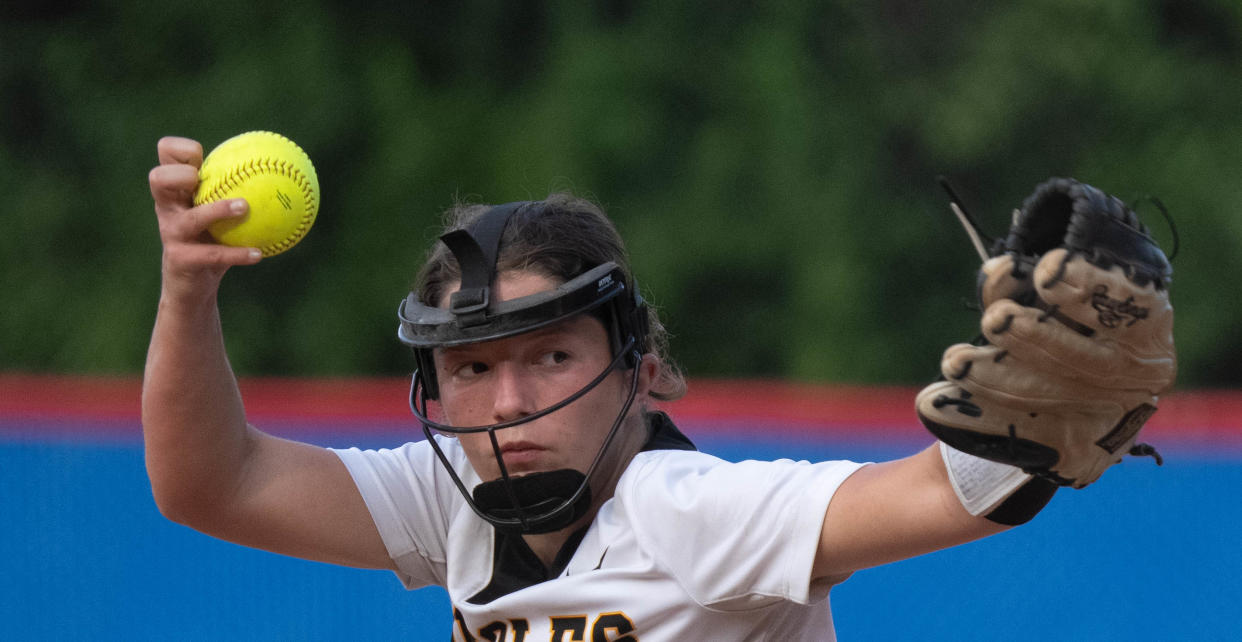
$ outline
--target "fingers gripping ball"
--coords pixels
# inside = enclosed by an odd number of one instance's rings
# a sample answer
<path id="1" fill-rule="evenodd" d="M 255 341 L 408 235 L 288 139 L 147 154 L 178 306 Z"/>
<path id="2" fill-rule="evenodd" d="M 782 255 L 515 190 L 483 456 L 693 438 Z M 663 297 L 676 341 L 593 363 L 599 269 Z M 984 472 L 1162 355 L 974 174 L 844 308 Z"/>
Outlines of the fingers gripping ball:
<path id="1" fill-rule="evenodd" d="M 281 253 L 297 244 L 311 228 L 318 212 L 320 195 L 317 175 L 309 157 L 297 144 L 281 135 L 264 131 L 251 131 L 228 139 L 212 150 L 204 160 L 199 175 L 199 186 L 194 198 L 195 206 L 223 199 L 243 198 L 249 203 L 249 212 L 242 218 L 217 221 L 208 227 L 209 234 L 220 243 L 231 246 L 258 247 L 265 258 Z"/>
<path id="2" fill-rule="evenodd" d="M 1171 388 L 1177 372 L 1173 339 L 1173 310 L 1167 293 L 1171 272 L 1166 258 L 1132 210 L 1116 199 L 1072 179 L 1054 179 L 1039 186 L 1019 212 L 1013 227 L 979 269 L 978 288 L 982 309 L 980 343 L 950 346 L 940 363 L 943 380 L 926 387 L 915 400 L 920 418 L 931 432 L 957 450 L 1021 468 L 1060 484 L 1080 488 L 1089 484 L 1126 454 L 1152 454 L 1150 446 L 1134 445 L 1144 422 L 1155 412 L 1159 396 Z"/>

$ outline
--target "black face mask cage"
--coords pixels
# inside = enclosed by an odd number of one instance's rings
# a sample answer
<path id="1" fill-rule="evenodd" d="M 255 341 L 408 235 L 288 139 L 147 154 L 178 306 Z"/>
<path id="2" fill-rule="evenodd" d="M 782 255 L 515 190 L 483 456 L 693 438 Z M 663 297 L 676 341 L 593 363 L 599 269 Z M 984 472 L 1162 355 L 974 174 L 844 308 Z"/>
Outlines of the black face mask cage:
<path id="1" fill-rule="evenodd" d="M 420 422 L 425 436 L 443 466 L 471 509 L 480 517 L 499 529 L 531 534 L 555 531 L 571 524 L 585 513 L 590 503 L 589 482 L 615 437 L 635 399 L 639 383 L 640 369 L 632 367 L 629 391 L 622 406 L 586 472 L 571 480 L 578 485 L 567 497 L 549 497 L 533 504 L 523 505 L 515 488 L 514 478 L 509 475 L 496 435 L 496 431 L 534 421 L 566 406 L 585 395 L 602 382 L 625 361 L 641 358 L 630 339 L 626 352 L 620 353 L 591 381 L 565 399 L 539 411 L 517 419 L 485 426 L 457 427 L 437 422 L 428 417 L 426 403 L 428 399 L 417 372 L 411 381 L 410 410 Z M 453 434 L 467 434 L 487 432 L 501 475 L 500 483 L 511 508 L 482 507 L 472 495 L 432 434 L 432 429 Z M 536 473 L 532 476 L 549 473 Z"/>
<path id="2" fill-rule="evenodd" d="M 424 305 L 413 292 L 399 306 L 399 339 L 413 348 L 417 367 L 411 382 L 410 405 L 436 455 L 473 511 L 497 528 L 524 533 L 550 532 L 568 526 L 590 508 L 589 482 L 630 409 L 638 389 L 640 363 L 648 331 L 647 308 L 635 289 L 626 287 L 624 272 L 612 262 L 597 266 L 549 291 L 506 301 L 492 301 L 491 289 L 501 236 L 511 215 L 540 203 L 519 202 L 493 207 L 466 230 L 456 230 L 441 237 L 459 263 L 462 275 L 460 288 L 450 296 L 448 309 Z M 613 359 L 598 376 L 566 399 L 525 417 L 486 426 L 456 427 L 434 421 L 427 416 L 427 401 L 440 398 L 433 355 L 434 348 L 493 340 L 517 335 L 559 322 L 585 312 L 602 320 L 609 337 Z M 553 471 L 512 478 L 506 469 L 495 431 L 539 419 L 572 403 L 603 382 L 612 371 L 622 367 L 632 370 L 630 389 L 625 402 L 585 474 L 574 471 Z M 481 506 L 478 497 L 473 497 L 431 434 L 432 430 L 456 434 L 487 432 L 501 473 L 501 480 L 481 484 L 476 493 L 486 486 L 500 485 L 504 506 Z M 530 488 L 539 488 L 532 501 Z"/>

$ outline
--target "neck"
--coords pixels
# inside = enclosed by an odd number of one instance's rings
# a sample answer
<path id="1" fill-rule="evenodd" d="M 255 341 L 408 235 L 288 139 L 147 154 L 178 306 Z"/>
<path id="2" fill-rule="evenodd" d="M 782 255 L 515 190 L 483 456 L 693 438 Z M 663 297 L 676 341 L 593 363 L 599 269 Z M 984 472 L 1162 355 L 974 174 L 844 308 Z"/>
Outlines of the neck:
<path id="1" fill-rule="evenodd" d="M 618 481 L 634 457 L 648 440 L 650 429 L 639 410 L 626 421 L 632 425 L 623 426 L 610 450 L 618 455 L 610 462 L 605 460 L 593 475 L 600 481 L 591 480 L 592 504 L 587 513 L 566 528 L 549 533 L 524 535 L 525 543 L 547 567 L 551 567 L 557 555 L 572 534 L 592 523 L 603 504 L 612 498 Z"/>
<path id="2" fill-rule="evenodd" d="M 593 504 L 591 511 L 573 524 L 561 530 L 550 533 L 523 535 L 524 541 L 545 567 L 552 567 L 557 556 L 571 535 L 592 522 L 598 510 L 599 504 Z"/>

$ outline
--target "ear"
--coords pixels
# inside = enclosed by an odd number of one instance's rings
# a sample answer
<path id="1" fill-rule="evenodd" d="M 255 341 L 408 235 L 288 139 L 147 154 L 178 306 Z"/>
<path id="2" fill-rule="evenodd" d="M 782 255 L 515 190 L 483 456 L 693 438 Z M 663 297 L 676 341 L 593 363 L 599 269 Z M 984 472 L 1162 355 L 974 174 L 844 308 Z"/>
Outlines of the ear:
<path id="1" fill-rule="evenodd" d="M 662 364 L 661 358 L 654 353 L 645 353 L 642 357 L 638 367 L 640 371 L 636 399 L 643 399 L 647 397 L 659 374 Z"/>

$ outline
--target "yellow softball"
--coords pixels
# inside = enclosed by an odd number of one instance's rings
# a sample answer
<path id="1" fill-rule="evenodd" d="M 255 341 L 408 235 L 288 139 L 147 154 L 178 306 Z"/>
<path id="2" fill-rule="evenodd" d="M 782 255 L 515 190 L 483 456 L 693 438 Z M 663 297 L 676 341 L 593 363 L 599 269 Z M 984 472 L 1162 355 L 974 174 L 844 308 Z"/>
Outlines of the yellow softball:
<path id="1" fill-rule="evenodd" d="M 209 226 L 209 234 L 224 245 L 259 248 L 265 258 L 276 255 L 298 243 L 310 229 L 317 215 L 320 197 L 317 175 L 308 155 L 294 142 L 276 133 L 264 131 L 252 131 L 229 138 L 211 151 L 204 160 L 199 173 L 199 184 L 193 203 L 199 205 L 223 199 L 245 198 L 249 205 L 249 212 L 241 218 L 217 221 Z"/>

